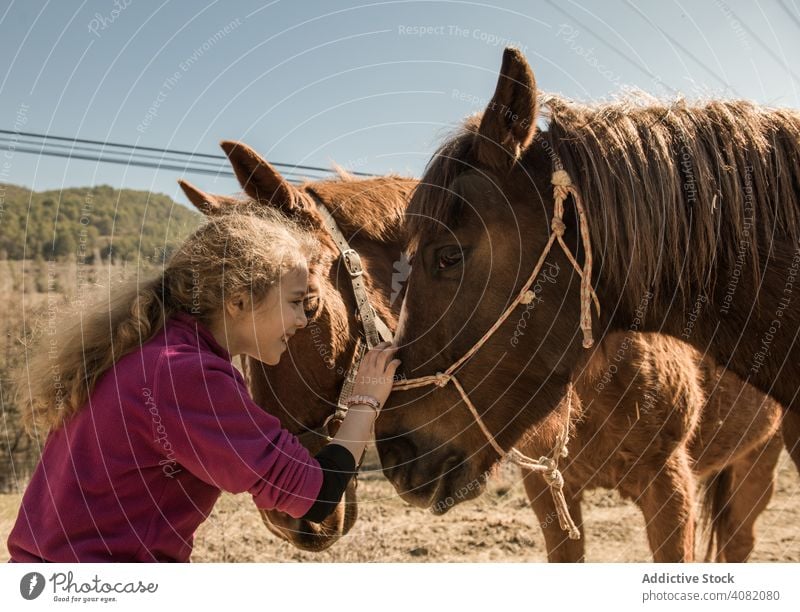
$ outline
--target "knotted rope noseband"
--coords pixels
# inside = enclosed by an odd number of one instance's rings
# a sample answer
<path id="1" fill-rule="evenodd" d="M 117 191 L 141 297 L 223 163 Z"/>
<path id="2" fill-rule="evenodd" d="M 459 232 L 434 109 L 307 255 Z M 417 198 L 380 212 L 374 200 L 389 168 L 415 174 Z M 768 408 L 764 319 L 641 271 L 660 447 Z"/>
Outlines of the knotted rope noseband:
<path id="1" fill-rule="evenodd" d="M 595 305 L 598 315 L 600 311 L 599 301 L 591 285 L 592 265 L 592 252 L 587 218 L 580 195 L 567 172 L 557 166 L 550 180 L 554 188 L 554 210 L 549 238 L 530 276 L 516 297 L 487 332 L 459 359 L 443 372 L 433 375 L 404 380 L 394 384 L 394 390 L 405 390 L 433 385 L 442 388 L 452 383 L 490 444 L 498 454 L 525 469 L 542 473 L 549 486 L 555 502 L 561 528 L 569 533 L 570 539 L 580 539 L 580 533 L 570 515 L 563 492 L 564 480 L 558 468 L 559 458 L 567 456 L 572 395 L 573 391 L 571 383 L 567 387 L 567 420 L 563 433 L 559 436 L 552 457 L 530 458 L 514 447 L 507 454 L 497 442 L 483 421 L 479 412 L 455 375 L 456 371 L 476 354 L 520 304 L 530 304 L 536 296 L 531 288 L 536 280 L 553 245 L 557 242 L 581 278 L 581 307 L 580 324 L 583 335 L 583 348 L 589 348 L 593 345 L 591 305 Z M 582 269 L 564 241 L 565 225 L 563 221 L 564 202 L 571 194 L 578 213 L 580 233 L 585 259 Z"/>

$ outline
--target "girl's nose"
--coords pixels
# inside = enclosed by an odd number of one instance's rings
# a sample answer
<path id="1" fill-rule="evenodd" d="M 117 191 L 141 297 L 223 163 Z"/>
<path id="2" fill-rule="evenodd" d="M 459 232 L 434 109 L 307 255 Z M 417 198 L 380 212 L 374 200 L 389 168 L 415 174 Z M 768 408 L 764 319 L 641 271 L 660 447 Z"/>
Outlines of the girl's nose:
<path id="1" fill-rule="evenodd" d="M 300 316 L 296 319 L 296 325 L 298 328 L 302 328 L 306 327 L 308 321 L 305 312 L 301 311 L 301 312 Z"/>

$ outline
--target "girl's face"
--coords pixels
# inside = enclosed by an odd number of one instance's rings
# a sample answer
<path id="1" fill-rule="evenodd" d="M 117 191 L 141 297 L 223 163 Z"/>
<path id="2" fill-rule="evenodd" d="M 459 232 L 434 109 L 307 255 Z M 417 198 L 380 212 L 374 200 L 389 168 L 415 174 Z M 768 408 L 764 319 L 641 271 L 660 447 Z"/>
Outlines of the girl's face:
<path id="1" fill-rule="evenodd" d="M 253 308 L 248 300 L 238 300 L 228 308 L 228 344 L 231 354 L 245 354 L 251 356 L 268 365 L 276 365 L 287 348 L 287 341 L 297 330 L 306 326 L 307 320 L 304 310 L 304 302 L 308 295 L 308 269 L 303 265 L 284 274 L 279 285 L 270 291 L 262 302 Z"/>

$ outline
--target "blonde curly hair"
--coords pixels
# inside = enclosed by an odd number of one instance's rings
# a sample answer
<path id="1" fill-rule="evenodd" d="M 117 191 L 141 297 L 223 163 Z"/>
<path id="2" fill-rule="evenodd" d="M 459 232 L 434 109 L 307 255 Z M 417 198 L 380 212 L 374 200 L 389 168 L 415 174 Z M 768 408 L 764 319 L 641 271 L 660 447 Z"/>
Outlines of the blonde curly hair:
<path id="1" fill-rule="evenodd" d="M 318 256 L 319 246 L 314 236 L 275 211 L 259 211 L 258 215 L 228 214 L 210 219 L 195 231 L 173 254 L 161 272 L 146 280 L 111 289 L 94 307 L 73 313 L 68 324 L 49 338 L 46 344 L 39 342 L 28 348 L 16 381 L 22 399 L 24 424 L 31 435 L 39 436 L 59 427 L 84 406 L 99 380 L 119 359 L 138 348 L 156 334 L 170 317 L 178 312 L 190 313 L 206 326 L 221 313 L 227 301 L 246 293 L 254 307 L 260 304 L 288 271 L 306 266 Z"/>

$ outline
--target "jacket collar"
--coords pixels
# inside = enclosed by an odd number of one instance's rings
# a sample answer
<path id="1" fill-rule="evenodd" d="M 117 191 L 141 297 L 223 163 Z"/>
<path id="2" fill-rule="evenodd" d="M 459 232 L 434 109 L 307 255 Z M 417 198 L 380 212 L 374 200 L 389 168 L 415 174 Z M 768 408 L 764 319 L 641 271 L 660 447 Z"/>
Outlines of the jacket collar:
<path id="1" fill-rule="evenodd" d="M 194 335 L 197 340 L 198 344 L 204 346 L 226 360 L 231 361 L 232 357 L 226 349 L 219 344 L 209 329 L 195 317 L 185 312 L 178 312 L 172 316 L 171 321 L 182 327 L 186 328 Z"/>

